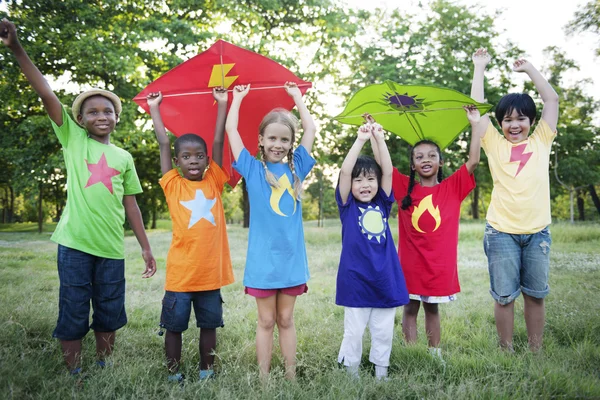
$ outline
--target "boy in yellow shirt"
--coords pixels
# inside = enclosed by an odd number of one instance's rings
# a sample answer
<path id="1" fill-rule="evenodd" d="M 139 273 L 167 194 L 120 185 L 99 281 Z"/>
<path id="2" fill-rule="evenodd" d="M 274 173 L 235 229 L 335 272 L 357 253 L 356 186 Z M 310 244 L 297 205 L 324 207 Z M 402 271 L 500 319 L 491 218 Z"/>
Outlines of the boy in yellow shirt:
<path id="1" fill-rule="evenodd" d="M 544 298 L 549 292 L 548 280 L 551 237 L 548 227 L 551 222 L 549 178 L 549 160 L 552 143 L 556 136 L 559 106 L 559 97 L 549 83 L 532 64 L 522 58 L 514 62 L 513 71 L 526 73 L 531 79 L 544 102 L 541 118 L 532 134 L 529 133 L 536 120 L 536 108 L 532 98 L 528 94 L 514 93 L 503 96 L 496 107 L 495 116 L 502 130 L 501 135 L 485 115 L 489 127 L 482 136 L 482 147 L 486 153 L 493 182 L 492 196 L 486 217 L 487 221 L 484 237 L 484 249 L 487 255 L 490 278 L 490 293 L 496 302 L 494 312 L 501 347 L 513 352 L 514 301 L 522 291 L 524 299 L 524 310 L 529 346 L 532 351 L 538 351 L 542 345 L 545 316 Z M 479 102 L 484 102 L 484 71 L 491 58 L 484 49 L 480 49 L 473 55 L 474 69 L 471 97 Z"/>

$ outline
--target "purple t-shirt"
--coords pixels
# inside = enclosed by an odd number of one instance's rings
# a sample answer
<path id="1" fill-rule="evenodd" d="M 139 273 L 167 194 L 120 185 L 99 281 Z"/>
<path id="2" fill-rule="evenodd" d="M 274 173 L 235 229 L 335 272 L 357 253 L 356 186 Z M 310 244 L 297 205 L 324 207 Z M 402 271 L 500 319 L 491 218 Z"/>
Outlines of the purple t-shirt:
<path id="1" fill-rule="evenodd" d="M 394 201 L 393 191 L 388 197 L 381 188 L 371 202 L 365 203 L 356 200 L 350 192 L 346 205 L 342 203 L 338 187 L 336 189 L 336 199 L 342 224 L 342 248 L 337 279 L 336 304 L 350 307 L 391 308 L 407 304 L 409 299 L 404 277 L 388 222 L 389 215 Z"/>

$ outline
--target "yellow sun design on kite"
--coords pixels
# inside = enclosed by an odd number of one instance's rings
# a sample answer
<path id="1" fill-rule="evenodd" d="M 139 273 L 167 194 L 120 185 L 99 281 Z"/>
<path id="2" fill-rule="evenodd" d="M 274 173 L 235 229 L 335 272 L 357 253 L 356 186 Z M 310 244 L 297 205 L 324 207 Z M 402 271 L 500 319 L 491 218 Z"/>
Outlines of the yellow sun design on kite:
<path id="1" fill-rule="evenodd" d="M 378 205 L 374 207 L 370 204 L 367 208 L 358 207 L 361 213 L 358 218 L 358 222 L 362 232 L 370 241 L 373 237 L 379 244 L 385 237 L 387 221 Z"/>

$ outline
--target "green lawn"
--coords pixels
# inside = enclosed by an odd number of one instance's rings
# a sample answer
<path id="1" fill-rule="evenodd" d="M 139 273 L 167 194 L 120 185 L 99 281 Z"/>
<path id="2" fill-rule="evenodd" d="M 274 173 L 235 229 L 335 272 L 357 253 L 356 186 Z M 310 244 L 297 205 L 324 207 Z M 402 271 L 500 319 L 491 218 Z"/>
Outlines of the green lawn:
<path id="1" fill-rule="evenodd" d="M 260 384 L 255 360 L 254 333 L 256 322 L 256 307 L 253 299 L 243 294 L 242 278 L 248 232 L 239 226 L 229 227 L 229 239 L 237 282 L 223 289 L 225 304 L 225 327 L 218 331 L 218 379 L 204 383 L 197 382 L 198 330 L 194 325 L 184 334 L 183 372 L 189 377 L 184 389 L 166 382 L 163 341 L 157 334 L 165 274 L 165 261 L 170 242 L 169 224 L 162 222 L 159 230 L 148 233 L 160 269 L 154 278 L 142 281 L 143 264 L 135 237 L 126 237 L 128 325 L 118 333 L 113 367 L 101 370 L 94 367 L 94 341 L 91 333 L 84 340 L 84 368 L 86 373 L 83 385 L 76 385 L 63 366 L 58 344 L 51 336 L 57 316 L 58 280 L 56 270 L 56 245 L 50 241 L 48 233 L 38 234 L 27 226 L 0 226 L 0 325 L 0 397 L 10 399 L 116 398 L 131 399 L 205 399 L 269 398 L 292 399 L 388 399 L 573 398 L 600 398 L 600 225 L 552 225 L 551 293 L 547 299 L 546 333 L 543 353 L 533 355 L 528 351 L 521 298 L 517 299 L 515 326 L 515 355 L 498 351 L 493 312 L 493 303 L 488 291 L 487 263 L 482 249 L 483 223 L 462 223 L 459 251 L 459 266 L 462 290 L 457 302 L 442 306 L 442 346 L 447 364 L 445 369 L 428 356 L 422 314 L 419 319 L 420 339 L 418 345 L 407 347 L 403 343 L 398 310 L 389 382 L 374 381 L 368 359 L 369 337 L 366 333 L 361 380 L 353 381 L 335 362 L 343 331 L 343 309 L 334 304 L 336 274 L 340 248 L 340 229 L 338 221 L 326 221 L 326 228 L 317 228 L 315 222 L 307 222 L 305 230 L 311 274 L 309 293 L 298 299 L 295 316 L 298 339 L 298 380 L 294 383 L 284 381 L 281 356 L 276 345 L 271 380 L 265 387 Z"/>

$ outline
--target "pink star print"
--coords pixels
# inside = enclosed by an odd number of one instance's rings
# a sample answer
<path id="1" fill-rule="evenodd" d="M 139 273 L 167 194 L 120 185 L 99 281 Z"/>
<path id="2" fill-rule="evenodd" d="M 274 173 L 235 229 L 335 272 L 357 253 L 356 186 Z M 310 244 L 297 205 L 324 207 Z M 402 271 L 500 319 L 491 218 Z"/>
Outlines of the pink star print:
<path id="1" fill-rule="evenodd" d="M 120 171 L 117 170 L 108 166 L 104 152 L 99 160 L 97 164 L 92 164 L 86 161 L 88 168 L 91 174 L 85 187 L 86 188 L 99 182 L 105 185 L 111 194 L 113 193 L 112 181 L 111 178 L 120 174 Z"/>

